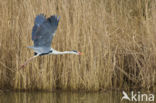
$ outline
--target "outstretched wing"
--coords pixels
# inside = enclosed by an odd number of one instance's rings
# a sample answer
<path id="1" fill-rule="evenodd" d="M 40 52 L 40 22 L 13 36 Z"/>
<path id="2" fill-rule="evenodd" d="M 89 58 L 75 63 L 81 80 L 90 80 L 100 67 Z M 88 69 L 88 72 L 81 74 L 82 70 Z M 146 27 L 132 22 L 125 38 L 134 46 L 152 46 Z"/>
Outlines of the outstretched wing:
<path id="1" fill-rule="evenodd" d="M 34 47 L 42 47 L 51 48 L 52 39 L 56 30 L 58 26 L 58 24 L 60 17 L 58 17 L 54 15 L 50 17 L 43 21 L 39 26 L 38 28 L 37 26 L 37 29 L 35 33 L 35 35 L 33 39 L 34 43 Z"/>
<path id="2" fill-rule="evenodd" d="M 46 16 L 45 18 L 44 14 L 38 14 L 40 15 L 36 16 L 34 24 L 32 31 L 32 39 L 33 41 L 36 37 L 38 35 L 36 33 L 39 28 L 44 21 L 46 21 Z"/>

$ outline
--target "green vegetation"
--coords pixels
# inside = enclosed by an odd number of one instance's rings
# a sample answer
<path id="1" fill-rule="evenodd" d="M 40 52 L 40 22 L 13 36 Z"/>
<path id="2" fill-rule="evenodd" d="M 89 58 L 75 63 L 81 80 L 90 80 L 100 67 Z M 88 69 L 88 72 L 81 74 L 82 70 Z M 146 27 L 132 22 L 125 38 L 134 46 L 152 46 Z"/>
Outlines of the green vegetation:
<path id="1" fill-rule="evenodd" d="M 25 90 L 53 90 L 57 89 L 70 90 L 80 90 L 95 91 L 111 89 L 141 89 L 156 90 L 156 17 L 156 0 L 3 0 L 0 4 L 0 45 L 0 88 L 7 88 Z M 23 69 L 19 71 L 19 66 L 25 62 L 29 58 L 33 56 L 33 51 L 26 47 L 33 45 L 31 38 L 31 33 L 35 16 L 40 13 L 44 13 L 48 16 L 55 14 L 61 16 L 60 22 L 52 45 L 54 49 L 62 51 L 74 49 L 83 52 L 83 56 L 71 55 L 49 55 L 36 58 Z"/>

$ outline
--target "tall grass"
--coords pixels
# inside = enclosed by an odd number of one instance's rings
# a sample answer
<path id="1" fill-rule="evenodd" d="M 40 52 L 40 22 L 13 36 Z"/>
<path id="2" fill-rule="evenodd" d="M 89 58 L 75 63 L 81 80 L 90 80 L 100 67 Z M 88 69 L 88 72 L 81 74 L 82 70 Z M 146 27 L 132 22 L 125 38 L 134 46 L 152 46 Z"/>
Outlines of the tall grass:
<path id="1" fill-rule="evenodd" d="M 94 91 L 110 89 L 129 89 L 134 88 L 141 89 L 139 88 L 156 90 L 156 34 L 156 0 L 81 0 L 16 0 L 2 0 L 0 6 L 1 15 L 0 19 L 0 88 L 7 88 L 29 90 L 37 89 L 38 90 L 52 90 L 56 89 L 73 90 L 81 90 Z M 26 47 L 33 45 L 31 38 L 31 33 L 35 16 L 40 13 L 44 13 L 48 16 L 55 14 L 61 16 L 60 22 L 54 39 L 53 40 L 52 47 L 57 50 L 63 51 L 68 50 L 77 50 L 83 52 L 83 56 L 69 55 L 52 55 L 42 56 L 35 59 L 23 69 L 19 71 L 19 66 L 27 60 L 28 58 L 33 56 L 33 51 Z"/>

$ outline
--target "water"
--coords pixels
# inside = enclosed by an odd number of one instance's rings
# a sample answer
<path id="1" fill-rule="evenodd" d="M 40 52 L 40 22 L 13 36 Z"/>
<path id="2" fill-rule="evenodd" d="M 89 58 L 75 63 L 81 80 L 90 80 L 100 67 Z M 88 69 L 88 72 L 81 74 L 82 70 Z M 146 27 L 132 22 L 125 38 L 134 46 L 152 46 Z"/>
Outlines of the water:
<path id="1" fill-rule="evenodd" d="M 129 102 L 125 100 L 121 102 L 122 94 L 122 92 L 107 92 L 93 93 L 75 92 L 63 92 L 57 91 L 59 92 L 10 92 L 0 93 L 0 103 L 132 103 L 134 102 Z M 136 103 L 135 101 L 134 103 Z M 142 101 L 141 103 L 143 103 Z M 145 103 L 147 103 L 146 101 Z"/>

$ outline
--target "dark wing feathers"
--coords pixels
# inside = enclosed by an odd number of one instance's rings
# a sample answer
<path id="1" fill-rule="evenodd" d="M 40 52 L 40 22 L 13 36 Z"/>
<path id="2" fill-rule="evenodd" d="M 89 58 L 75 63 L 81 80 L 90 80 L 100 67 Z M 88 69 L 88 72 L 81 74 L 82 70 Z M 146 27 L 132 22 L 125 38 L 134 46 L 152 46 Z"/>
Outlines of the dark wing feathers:
<path id="1" fill-rule="evenodd" d="M 43 15 L 40 15 L 36 17 L 34 26 L 32 32 L 32 39 L 34 42 L 34 46 L 37 47 L 45 47 L 49 48 L 51 47 L 52 39 L 56 30 L 58 25 L 59 19 L 58 17 L 54 15 L 46 19 L 43 18 Z M 37 22 L 37 26 L 35 25 Z"/>
<path id="2" fill-rule="evenodd" d="M 56 28 L 57 28 L 60 17 L 57 18 L 57 16 L 52 16 L 47 19 L 51 25 L 52 26 Z"/>

